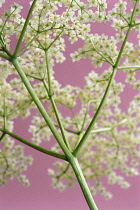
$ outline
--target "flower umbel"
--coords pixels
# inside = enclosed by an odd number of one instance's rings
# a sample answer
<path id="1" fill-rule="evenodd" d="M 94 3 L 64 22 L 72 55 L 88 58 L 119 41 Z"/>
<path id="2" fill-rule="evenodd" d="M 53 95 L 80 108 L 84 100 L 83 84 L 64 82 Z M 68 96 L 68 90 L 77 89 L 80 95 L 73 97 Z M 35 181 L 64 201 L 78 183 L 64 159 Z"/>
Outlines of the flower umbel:
<path id="1" fill-rule="evenodd" d="M 107 199 L 112 198 L 112 195 L 104 184 L 102 178 L 106 177 L 108 184 L 118 184 L 122 188 L 127 188 L 131 185 L 126 181 L 126 176 L 134 176 L 139 174 L 138 167 L 140 156 L 140 122 L 140 96 L 139 92 L 140 88 L 139 72 L 140 68 L 140 49 L 139 45 L 140 31 L 140 5 L 138 0 L 123 1 L 119 0 L 115 3 L 113 8 L 110 8 L 109 3 L 105 0 L 89 0 L 85 1 L 77 0 L 60 0 L 58 1 L 34 0 L 30 2 L 30 8 L 26 20 L 21 15 L 21 11 L 23 7 L 16 3 L 13 4 L 1 14 L 0 27 L 0 146 L 0 185 L 6 184 L 8 180 L 15 177 L 25 185 L 28 186 L 29 182 L 24 173 L 27 169 L 27 166 L 32 163 L 32 157 L 25 155 L 24 147 L 14 142 L 17 140 L 39 151 L 60 159 L 54 163 L 54 168 L 47 171 L 52 178 L 53 186 L 61 191 L 74 185 L 76 177 L 86 199 L 88 205 L 91 210 L 98 210 L 95 204 L 91 194 L 95 195 L 99 193 Z M 55 71 L 62 71 L 56 68 L 65 65 L 70 58 L 74 62 L 80 61 L 84 59 L 90 61 L 92 66 L 90 73 L 85 73 L 85 85 L 81 86 L 63 85 L 58 81 Z M 24 119 L 30 117 L 32 118 L 28 130 L 32 135 L 31 141 L 26 140 L 14 133 L 14 119 L 20 117 Z M 121 107 L 124 100 L 121 94 L 127 90 L 127 83 L 137 91 L 131 102 L 126 107 L 124 112 Z M 102 34 L 94 29 L 97 24 L 113 28 L 115 32 L 114 36 L 107 34 L 106 29 Z M 50 141 L 53 136 L 56 142 L 49 151 L 46 147 L 41 147 L 43 141 Z M 73 49 L 78 45 L 78 50 L 72 50 L 69 56 L 67 52 L 69 44 L 73 44 Z M 131 41 L 129 38 L 130 32 L 137 32 L 136 39 Z M 16 37 L 16 43 L 13 48 L 13 37 Z M 118 81 L 115 76 L 121 74 L 121 79 Z M 0 0 L 0 7 L 6 1 Z"/>

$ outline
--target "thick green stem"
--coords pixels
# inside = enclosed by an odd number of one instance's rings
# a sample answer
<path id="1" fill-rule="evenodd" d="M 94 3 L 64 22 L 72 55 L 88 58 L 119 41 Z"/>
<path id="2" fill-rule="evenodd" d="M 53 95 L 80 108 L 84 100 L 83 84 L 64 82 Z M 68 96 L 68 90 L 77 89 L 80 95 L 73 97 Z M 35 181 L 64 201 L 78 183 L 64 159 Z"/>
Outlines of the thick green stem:
<path id="1" fill-rule="evenodd" d="M 93 210 L 97 210 L 97 208 L 92 196 L 89 189 L 85 179 L 78 163 L 76 158 L 72 155 L 70 151 L 67 147 L 63 140 L 59 134 L 51 120 L 46 112 L 46 111 L 38 98 L 35 93 L 27 78 L 25 74 L 18 63 L 17 59 L 13 58 L 10 59 L 10 60 L 16 69 L 22 81 L 32 98 L 38 109 L 42 115 L 45 121 L 49 127 L 57 141 L 64 153 L 66 157 L 66 158 L 72 167 L 76 175 L 77 179 L 79 183 L 85 198 L 87 202 L 90 209 Z"/>
<path id="2" fill-rule="evenodd" d="M 28 146 L 37 150 L 48 155 L 61 159 L 66 160 L 68 159 L 64 156 L 66 155 L 61 154 L 51 151 L 39 146 L 32 143 L 17 135 L 11 132 L 6 129 L 4 129 L 0 128 L 0 132 L 1 131 L 3 132 L 3 136 L 7 134 L 12 137 L 25 144 L 25 145 L 29 145 Z"/>
<path id="3" fill-rule="evenodd" d="M 94 201 L 91 193 L 84 177 L 81 169 L 78 162 L 77 158 L 73 157 L 70 161 L 71 167 L 72 165 L 73 171 L 74 171 L 77 178 L 79 184 L 86 200 L 90 210 L 98 210 L 98 209 Z"/>
<path id="4" fill-rule="evenodd" d="M 11 58 L 9 58 L 11 57 L 2 53 L 0 53 L 0 57 L 1 57 L 5 59 L 10 61 Z"/>
<path id="5" fill-rule="evenodd" d="M 81 188 L 88 205 L 91 210 L 97 210 L 97 208 L 90 191 L 82 172 L 79 165 L 77 160 L 71 153 L 63 141 L 61 137 L 56 129 L 53 124 L 46 112 L 43 106 L 39 100 L 29 82 L 26 77 L 25 73 L 23 71 L 20 67 L 18 63 L 17 59 L 11 58 L 11 61 L 16 69 L 24 84 L 32 98 L 43 117 L 53 134 L 66 156 L 66 159 L 64 160 L 68 160 L 74 171 Z M 21 140 L 21 142 L 33 147 L 34 148 L 38 149 L 43 152 L 44 150 L 44 153 L 48 154 L 48 151 L 51 156 L 56 156 L 56 153 L 52 155 L 52 152 L 46 150 L 38 148 L 39 147 L 31 144 L 33 143 L 25 142 L 27 141 L 20 138 L 19 138 L 13 134 L 6 130 L 5 132 L 10 135 L 19 140 Z M 61 155 L 61 159 L 64 159 L 65 156 Z M 57 154 L 57 158 L 59 156 L 60 158 L 60 154 Z M 0 131 L 4 132 L 1 128 Z"/>
<path id="6" fill-rule="evenodd" d="M 38 98 L 29 82 L 25 74 L 18 63 L 17 59 L 12 58 L 11 61 L 12 63 L 16 69 L 22 81 L 32 98 L 38 109 L 43 117 L 45 121 L 49 127 L 55 138 L 60 146 L 62 150 L 65 154 L 67 157 L 71 156 L 71 154 L 69 150 L 63 141 L 63 140 L 59 134 L 57 130 L 51 120 L 39 99 Z"/>

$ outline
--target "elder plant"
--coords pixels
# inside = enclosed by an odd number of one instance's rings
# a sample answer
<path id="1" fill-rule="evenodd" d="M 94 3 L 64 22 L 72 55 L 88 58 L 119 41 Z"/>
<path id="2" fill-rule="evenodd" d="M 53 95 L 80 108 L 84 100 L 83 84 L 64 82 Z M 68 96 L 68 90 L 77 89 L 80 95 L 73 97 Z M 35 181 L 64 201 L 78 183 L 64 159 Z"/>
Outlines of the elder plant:
<path id="1" fill-rule="evenodd" d="M 66 187 L 70 187 L 74 184 L 76 177 L 79 184 L 90 209 L 97 210 L 97 207 L 93 199 L 92 195 L 101 194 L 107 199 L 113 197 L 103 184 L 101 179 L 104 175 L 110 184 L 118 184 L 123 188 L 129 187 L 129 183 L 125 180 L 125 176 L 131 176 L 138 175 L 138 164 L 140 156 L 140 95 L 139 91 L 140 87 L 140 82 L 138 75 L 140 68 L 140 49 L 139 44 L 140 32 L 140 5 L 139 0 L 129 0 L 128 2 L 120 0 L 114 5 L 114 8 L 108 9 L 109 1 L 103 0 L 88 0 L 84 1 L 76 0 L 60 0 L 56 1 L 36 0 L 30 2 L 30 7 L 26 20 L 19 14 L 22 8 L 19 4 L 14 3 L 1 14 L 0 27 L 0 110 L 0 184 L 3 185 L 7 183 L 9 179 L 16 178 L 24 184 L 28 186 L 29 182 L 24 173 L 29 165 L 32 164 L 32 157 L 24 155 L 24 147 L 17 143 L 18 141 L 48 155 L 58 158 L 55 164 L 55 168 L 47 170 L 52 178 L 53 186 L 63 191 Z M 54 73 L 54 66 L 58 63 L 63 63 L 66 59 L 64 55 L 66 49 L 65 36 L 72 45 L 82 39 L 82 47 L 78 49 L 70 55 L 73 62 L 76 62 L 84 58 L 90 59 L 94 69 L 85 77 L 85 86 L 82 88 L 69 85 L 63 87 L 55 78 Z M 120 105 L 121 101 L 120 94 L 124 89 L 125 85 L 120 82 L 115 81 L 115 75 L 120 71 L 124 72 L 126 76 L 125 82 L 130 84 L 134 89 L 138 90 L 136 94 L 125 112 L 121 110 Z M 37 110 L 33 117 L 29 129 L 32 134 L 32 139 L 29 141 L 13 133 L 14 125 L 14 119 L 20 116 L 24 119 L 31 115 L 32 108 Z M 105 34 L 100 35 L 91 31 L 92 23 L 106 23 L 110 21 L 110 26 L 116 31 L 115 35 L 110 37 Z M 54 136 L 56 143 L 51 150 L 44 148 L 39 145 L 44 141 L 49 141 Z M 129 36 L 131 31 L 136 31 L 136 37 L 133 43 L 129 41 Z M 108 63 L 108 68 L 103 71 L 96 70 L 96 67 L 102 67 L 103 63 Z M 13 35 L 17 38 L 14 49 L 10 49 Z M 69 115 L 63 116 L 62 106 L 67 108 Z M 75 107 L 79 102 L 79 111 L 75 113 Z M 0 0 L 0 6 L 4 5 L 4 0 Z M 119 175 L 118 170 L 121 171 L 124 175 Z M 136 43 L 137 38 L 138 46 Z"/>

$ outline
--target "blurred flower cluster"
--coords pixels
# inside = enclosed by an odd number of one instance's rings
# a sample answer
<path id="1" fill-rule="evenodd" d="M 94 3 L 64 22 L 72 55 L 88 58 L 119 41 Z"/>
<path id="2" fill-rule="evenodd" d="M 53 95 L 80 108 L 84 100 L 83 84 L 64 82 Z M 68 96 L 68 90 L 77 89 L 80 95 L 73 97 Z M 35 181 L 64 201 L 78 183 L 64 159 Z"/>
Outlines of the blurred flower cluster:
<path id="1" fill-rule="evenodd" d="M 59 126 L 51 101 L 51 97 L 46 88 L 44 81 L 51 87 L 52 95 L 62 120 L 68 141 L 72 149 L 77 146 L 98 108 L 103 97 L 112 74 L 112 70 L 119 55 L 120 45 L 124 39 L 130 23 L 132 11 L 127 8 L 133 7 L 137 0 L 125 1 L 120 0 L 110 9 L 106 0 L 62 0 L 54 1 L 38 0 L 33 12 L 27 30 L 23 39 L 24 45 L 19 54 L 18 61 L 31 84 L 36 94 L 44 106 L 49 116 L 59 131 Z M 88 180 L 91 191 L 94 194 L 100 193 L 107 199 L 111 198 L 111 193 L 107 190 L 102 181 L 102 177 L 106 177 L 109 184 L 118 184 L 123 188 L 129 187 L 129 183 L 125 179 L 126 176 L 138 175 L 138 167 L 140 155 L 140 92 L 136 94 L 126 108 L 125 112 L 121 110 L 120 105 L 122 100 L 120 94 L 125 90 L 125 84 L 129 83 L 133 89 L 140 90 L 140 84 L 139 74 L 140 66 L 140 49 L 139 45 L 140 35 L 140 4 L 137 5 L 131 27 L 136 33 L 138 44 L 127 41 L 121 56 L 121 61 L 117 68 L 126 74 L 126 80 L 122 83 L 114 80 L 112 86 L 109 91 L 108 97 L 96 122 L 84 146 L 80 152 L 78 157 L 84 176 Z M 47 141 L 51 139 L 52 135 L 49 128 L 39 113 L 31 97 L 24 86 L 16 71 L 10 62 L 1 58 L 0 63 L 0 128 L 4 128 L 12 132 L 14 128 L 14 119 L 19 116 L 26 118 L 31 115 L 31 110 L 36 109 L 36 114 L 34 114 L 29 130 L 32 134 L 32 142 L 38 145 L 43 141 Z M 0 184 L 5 184 L 8 178 L 16 177 L 27 186 L 29 183 L 23 173 L 27 168 L 27 165 L 32 163 L 32 157 L 24 155 L 24 147 L 17 144 L 14 146 L 15 140 L 1 132 L 0 155 Z M 54 66 L 65 61 L 66 41 L 65 37 L 68 37 L 69 42 L 73 44 L 81 39 L 83 44 L 78 50 L 70 54 L 70 56 L 74 62 L 84 58 L 90 59 L 94 69 L 85 77 L 85 83 L 84 87 L 75 87 L 68 84 L 65 88 L 55 79 L 54 70 Z M 14 35 L 18 39 L 20 36 L 25 20 L 20 14 L 22 8 L 19 4 L 15 3 L 5 10 L 0 20 L 0 43 L 1 47 L 0 51 L 6 53 L 5 48 L 9 52 L 13 52 L 11 43 Z M 75 180 L 75 175 L 68 162 L 58 161 L 54 163 L 55 169 L 49 169 L 49 173 L 52 178 L 54 187 L 62 190 L 74 184 Z M 105 33 L 101 35 L 92 32 L 93 23 L 110 23 L 110 27 L 114 28 L 116 32 L 114 36 L 110 36 Z M 102 71 L 94 67 L 100 67 L 107 62 L 109 67 Z M 52 151 L 62 152 L 58 144 L 52 147 Z M 68 110 L 68 116 L 63 116 L 63 106 Z M 5 2 L 0 1 L 0 7 Z M 74 110 L 78 106 L 79 110 Z"/>

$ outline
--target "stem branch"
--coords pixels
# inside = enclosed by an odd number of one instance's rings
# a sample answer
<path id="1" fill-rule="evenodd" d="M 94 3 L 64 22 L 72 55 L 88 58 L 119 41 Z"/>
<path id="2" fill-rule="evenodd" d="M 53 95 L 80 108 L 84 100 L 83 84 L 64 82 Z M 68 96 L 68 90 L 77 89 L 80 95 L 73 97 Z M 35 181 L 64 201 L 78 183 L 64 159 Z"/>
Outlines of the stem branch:
<path id="1" fill-rule="evenodd" d="M 113 67 L 113 72 L 110 78 L 109 82 L 102 99 L 93 118 L 90 123 L 88 127 L 81 140 L 73 152 L 74 157 L 75 156 L 79 155 L 78 154 L 85 142 L 92 130 L 94 125 L 95 125 L 96 121 L 98 118 L 104 105 L 106 100 L 109 93 L 109 91 L 111 87 L 115 76 L 117 72 L 119 63 L 125 46 L 129 35 L 132 28 L 132 24 L 134 16 L 137 6 L 137 5 L 139 1 L 136 1 L 135 5 L 133 9 L 131 17 L 130 22 L 128 25 L 128 29 L 123 42 L 117 58 L 115 63 Z"/>
<path id="2" fill-rule="evenodd" d="M 70 156 L 71 158 L 71 154 L 69 150 L 63 141 L 57 130 L 51 120 L 39 99 L 38 98 L 29 82 L 25 74 L 18 63 L 17 59 L 13 58 L 12 57 L 11 61 L 14 66 L 16 69 L 22 81 L 29 93 L 37 107 L 43 117 L 45 121 L 49 127 L 55 138 L 60 146 L 62 150 L 68 158 Z"/>
<path id="3" fill-rule="evenodd" d="M 26 31 L 30 20 L 30 18 L 34 8 L 37 1 L 38 0 L 34 0 L 31 6 L 29 11 L 25 22 L 21 33 L 18 41 L 13 55 L 15 57 L 17 57 L 18 53 L 19 50 L 21 45 Z"/>
<path id="4" fill-rule="evenodd" d="M 67 161 L 67 157 L 66 159 L 65 155 L 51 151 L 39 146 L 32 143 L 17 135 L 11 132 L 6 129 L 4 129 L 0 128 L 0 131 L 2 131 L 4 136 L 5 135 L 7 134 L 12 137 L 25 144 L 25 145 L 29 145 L 28 146 L 33 148 L 41 152 L 54 157 L 65 160 Z"/>

